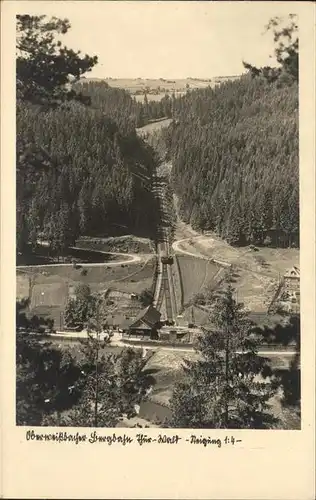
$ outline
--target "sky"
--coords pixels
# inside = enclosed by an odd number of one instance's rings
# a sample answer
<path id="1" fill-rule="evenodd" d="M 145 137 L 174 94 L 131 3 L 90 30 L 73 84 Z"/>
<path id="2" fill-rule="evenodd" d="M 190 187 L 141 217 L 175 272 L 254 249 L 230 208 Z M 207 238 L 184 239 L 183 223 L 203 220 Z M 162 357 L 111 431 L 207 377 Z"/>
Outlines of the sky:
<path id="1" fill-rule="evenodd" d="M 18 13 L 45 14 L 69 19 L 72 27 L 68 34 L 61 38 L 66 45 L 89 55 L 98 55 L 99 64 L 86 76 L 102 78 L 110 77 L 115 78 L 208 78 L 241 74 L 244 70 L 242 63 L 243 59 L 255 65 L 271 65 L 273 52 L 273 42 L 272 33 L 264 34 L 265 26 L 271 17 L 278 15 L 286 15 L 293 10 L 291 3 L 285 2 L 249 2 L 159 1 L 48 1 L 27 1 L 19 2 Z"/>

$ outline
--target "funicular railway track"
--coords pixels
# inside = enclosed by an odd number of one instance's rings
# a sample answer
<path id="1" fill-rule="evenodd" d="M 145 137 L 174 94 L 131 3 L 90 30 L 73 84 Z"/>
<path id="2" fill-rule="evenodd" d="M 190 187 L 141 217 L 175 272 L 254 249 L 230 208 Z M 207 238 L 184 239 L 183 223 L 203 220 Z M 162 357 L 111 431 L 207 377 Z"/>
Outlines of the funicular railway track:
<path id="1" fill-rule="evenodd" d="M 154 305 L 160 312 L 165 304 L 165 313 L 167 322 L 172 323 L 174 322 L 177 314 L 175 296 L 174 286 L 171 268 L 172 264 L 172 258 L 170 236 L 170 223 L 168 211 L 168 200 L 166 200 L 166 187 L 167 181 L 165 177 L 156 175 L 153 181 L 153 191 L 156 196 L 158 206 L 160 222 L 157 237 L 157 252 L 159 261 L 158 266 L 158 275 L 154 297 Z"/>

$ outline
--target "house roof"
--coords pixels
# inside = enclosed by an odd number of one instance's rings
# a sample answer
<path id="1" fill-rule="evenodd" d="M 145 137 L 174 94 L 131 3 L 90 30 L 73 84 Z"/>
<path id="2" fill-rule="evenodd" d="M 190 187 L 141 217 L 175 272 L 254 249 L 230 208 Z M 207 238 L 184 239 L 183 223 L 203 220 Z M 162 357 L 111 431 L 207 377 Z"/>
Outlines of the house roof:
<path id="1" fill-rule="evenodd" d="M 142 310 L 132 322 L 130 326 L 132 328 L 137 328 L 139 323 L 143 323 L 143 324 L 147 325 L 148 329 L 153 327 L 159 322 L 161 317 L 161 313 L 151 305 L 149 305 L 149 306 Z"/>
<path id="2" fill-rule="evenodd" d="M 284 275 L 284 277 L 297 278 L 301 277 L 300 276 L 300 269 L 296 266 L 294 266 L 288 270 Z"/>

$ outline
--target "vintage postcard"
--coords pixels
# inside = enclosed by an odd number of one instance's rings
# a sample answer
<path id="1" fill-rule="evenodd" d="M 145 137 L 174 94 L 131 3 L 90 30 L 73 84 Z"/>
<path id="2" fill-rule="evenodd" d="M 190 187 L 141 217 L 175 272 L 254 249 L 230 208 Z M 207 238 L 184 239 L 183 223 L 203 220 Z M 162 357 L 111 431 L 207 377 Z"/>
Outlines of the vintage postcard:
<path id="1" fill-rule="evenodd" d="M 1 494 L 3 498 L 172 498 L 313 500 L 314 496 L 315 285 L 315 6 L 312 2 L 86 1 L 5 1 L 1 5 L 1 248 Z"/>

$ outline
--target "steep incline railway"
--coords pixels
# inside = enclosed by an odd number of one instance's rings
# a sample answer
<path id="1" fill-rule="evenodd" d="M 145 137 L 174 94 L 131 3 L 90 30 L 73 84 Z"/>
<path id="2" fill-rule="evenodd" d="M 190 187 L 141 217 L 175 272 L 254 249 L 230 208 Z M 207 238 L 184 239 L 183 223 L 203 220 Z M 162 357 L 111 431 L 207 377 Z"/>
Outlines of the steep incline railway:
<path id="1" fill-rule="evenodd" d="M 164 176 L 156 174 L 153 183 L 153 191 L 156 195 L 160 217 L 160 224 L 157 233 L 157 252 L 159 261 L 158 268 L 158 276 L 153 305 L 163 314 L 163 318 L 170 323 L 174 323 L 177 315 L 177 307 L 175 297 L 173 278 L 171 268 L 173 261 L 171 246 L 170 215 L 167 211 L 171 201 L 166 199 L 166 192 L 167 180 Z"/>

